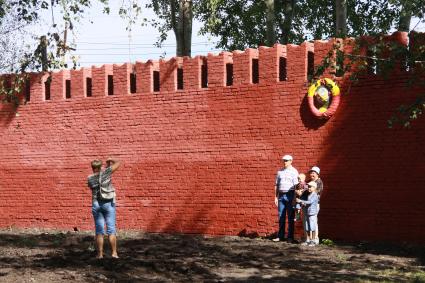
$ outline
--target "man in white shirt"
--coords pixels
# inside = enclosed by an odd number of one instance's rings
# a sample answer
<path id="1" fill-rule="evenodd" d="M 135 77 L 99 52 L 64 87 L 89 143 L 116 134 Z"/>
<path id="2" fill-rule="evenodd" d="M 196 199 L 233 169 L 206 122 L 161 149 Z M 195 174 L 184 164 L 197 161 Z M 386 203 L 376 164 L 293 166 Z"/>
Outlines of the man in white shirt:
<path id="1" fill-rule="evenodd" d="M 277 172 L 276 180 L 275 185 L 275 203 L 278 208 L 279 222 L 279 229 L 277 237 L 272 241 L 281 241 L 285 240 L 285 235 L 286 215 L 288 218 L 288 228 L 287 241 L 292 242 L 294 238 L 294 209 L 292 206 L 292 201 L 294 197 L 294 192 L 295 188 L 298 183 L 298 172 L 292 165 L 293 159 L 291 155 L 284 155 L 282 158 L 284 165 L 282 169 Z"/>

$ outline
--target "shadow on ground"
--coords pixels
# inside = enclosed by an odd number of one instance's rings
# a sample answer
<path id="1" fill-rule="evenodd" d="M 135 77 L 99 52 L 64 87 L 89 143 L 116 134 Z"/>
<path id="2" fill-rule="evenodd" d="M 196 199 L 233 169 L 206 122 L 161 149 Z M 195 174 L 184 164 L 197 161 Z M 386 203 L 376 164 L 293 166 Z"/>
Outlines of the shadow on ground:
<path id="1" fill-rule="evenodd" d="M 84 233 L 47 233 L 29 234 L 6 232 L 0 234 L 0 281 L 19 280 L 26 276 L 45 282 L 123 282 L 283 282 L 345 282 L 349 281 L 372 282 L 386 280 L 397 282 L 425 279 L 424 259 L 425 249 L 421 247 L 394 246 L 371 244 L 347 244 L 330 247 L 321 245 L 316 247 L 306 247 L 296 244 L 273 242 L 267 239 L 239 237 L 210 237 L 185 235 L 152 234 L 132 232 L 125 232 L 120 235 L 119 249 L 121 258 L 117 260 L 108 257 L 101 260 L 94 259 L 93 237 Z"/>

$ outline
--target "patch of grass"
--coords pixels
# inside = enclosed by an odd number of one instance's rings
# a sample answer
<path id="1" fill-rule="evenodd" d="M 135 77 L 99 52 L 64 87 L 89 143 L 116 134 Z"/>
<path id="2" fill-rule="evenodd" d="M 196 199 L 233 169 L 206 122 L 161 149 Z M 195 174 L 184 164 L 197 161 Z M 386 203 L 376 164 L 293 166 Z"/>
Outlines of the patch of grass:
<path id="1" fill-rule="evenodd" d="M 96 249 L 94 244 L 90 244 L 87 248 L 87 251 L 92 252 L 94 252 Z"/>
<path id="2" fill-rule="evenodd" d="M 120 240 L 133 238 L 138 237 L 142 237 L 144 233 L 143 231 L 135 230 L 122 230 L 124 231 L 119 231 L 119 235 L 116 236 L 118 236 Z"/>
<path id="3" fill-rule="evenodd" d="M 385 282 L 396 282 L 400 280 L 404 282 L 419 283 L 425 283 L 425 271 L 421 271 L 407 272 L 402 269 L 393 268 L 391 269 L 386 269 L 377 271 L 372 268 L 368 268 L 369 272 L 380 278 L 379 281 L 380 283 Z M 365 281 L 361 280 L 363 281 L 355 281 L 364 283 L 375 282 L 373 281 Z"/>
<path id="4" fill-rule="evenodd" d="M 425 272 L 423 271 L 420 271 L 412 273 L 412 277 L 411 275 L 412 281 L 414 283 L 425 283 Z"/>
<path id="5" fill-rule="evenodd" d="M 391 281 L 379 279 L 380 280 L 375 281 L 360 279 L 358 279 L 353 282 L 358 283 L 373 283 L 377 282 L 382 283 L 393 283 L 395 282 L 391 280 Z"/>
<path id="6" fill-rule="evenodd" d="M 333 241 L 329 239 L 322 239 L 321 242 L 322 245 L 330 246 L 334 246 L 335 245 Z"/>
<path id="7" fill-rule="evenodd" d="M 23 238 L 18 240 L 16 244 L 21 247 L 35 247 L 38 243 L 38 242 L 35 238 L 29 237 L 31 238 Z"/>
<path id="8" fill-rule="evenodd" d="M 363 279 L 354 281 L 360 283 L 370 283 L 374 282 L 387 283 L 391 283 L 399 281 L 394 279 L 397 278 L 405 278 L 405 276 L 402 271 L 394 269 L 376 270 L 372 268 L 366 268 L 367 273 L 377 278 L 377 280 L 366 280 L 366 281 Z"/>
<path id="9" fill-rule="evenodd" d="M 61 238 L 55 238 L 52 242 L 53 246 L 58 247 L 60 247 L 63 243 L 65 241 Z"/>
<path id="10" fill-rule="evenodd" d="M 338 261 L 343 263 L 347 261 L 348 258 L 347 255 L 341 253 L 337 253 L 339 254 L 335 254 L 337 255 L 335 256 Z"/>

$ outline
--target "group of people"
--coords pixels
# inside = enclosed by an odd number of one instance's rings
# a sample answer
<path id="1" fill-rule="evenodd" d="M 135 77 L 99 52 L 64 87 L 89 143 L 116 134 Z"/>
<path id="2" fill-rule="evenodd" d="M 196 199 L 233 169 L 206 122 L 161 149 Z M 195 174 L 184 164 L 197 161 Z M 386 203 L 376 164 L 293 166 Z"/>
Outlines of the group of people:
<path id="1" fill-rule="evenodd" d="M 320 174 L 320 168 L 314 165 L 309 171 L 309 182 L 306 182 L 306 175 L 297 171 L 292 165 L 293 158 L 290 154 L 282 156 L 283 168 L 277 172 L 275 184 L 275 203 L 278 208 L 279 224 L 279 228 L 277 236 L 273 241 L 283 241 L 294 242 L 294 222 L 302 216 L 303 226 L 305 234 L 305 240 L 302 245 L 314 246 L 319 244 L 319 238 L 318 215 L 320 208 L 320 196 L 323 190 L 323 183 L 319 176 Z M 286 218 L 288 222 L 288 230 L 285 234 L 286 226 Z"/>
<path id="2" fill-rule="evenodd" d="M 277 172 L 275 187 L 275 203 L 278 208 L 279 222 L 279 230 L 277 236 L 274 241 L 285 241 L 294 242 L 294 222 L 300 217 L 300 211 L 302 211 L 305 240 L 302 244 L 312 246 L 319 244 L 319 232 L 317 216 L 320 208 L 320 195 L 323 190 L 323 182 L 319 177 L 320 171 L 319 167 L 313 166 L 309 172 L 309 183 L 306 182 L 306 175 L 297 171 L 292 165 L 293 158 L 290 154 L 282 156 L 283 168 Z M 96 236 L 95 240 L 97 252 L 97 258 L 103 258 L 103 251 L 105 228 L 104 230 L 105 223 L 107 228 L 106 232 L 111 249 L 111 256 L 118 259 L 116 231 L 115 224 L 116 222 L 115 193 L 112 198 L 104 199 L 100 188 L 106 186 L 110 191 L 114 192 L 114 188 L 112 182 L 112 175 L 121 165 L 120 161 L 113 158 L 108 158 L 104 168 L 101 160 L 96 159 L 91 162 L 93 174 L 88 176 L 87 183 L 92 192 L 92 212 L 95 224 Z M 285 235 L 286 221 L 286 217 L 288 220 L 288 230 Z"/>

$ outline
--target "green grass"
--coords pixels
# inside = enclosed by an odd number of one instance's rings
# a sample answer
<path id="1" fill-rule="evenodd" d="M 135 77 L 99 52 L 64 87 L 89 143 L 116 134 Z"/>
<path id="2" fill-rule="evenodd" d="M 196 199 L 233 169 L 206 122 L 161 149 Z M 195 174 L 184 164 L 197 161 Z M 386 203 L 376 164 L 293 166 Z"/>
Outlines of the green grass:
<path id="1" fill-rule="evenodd" d="M 417 272 L 411 273 L 412 275 L 411 274 L 412 282 L 415 283 L 425 283 L 425 271 L 419 271 Z"/>
<path id="2" fill-rule="evenodd" d="M 369 269 L 370 273 L 375 274 L 373 275 L 380 279 L 375 280 L 377 281 L 365 280 L 367 281 L 363 280 L 365 279 L 353 281 L 360 283 L 369 283 L 374 282 L 387 283 L 400 282 L 401 279 L 403 283 L 404 282 L 419 283 L 425 283 L 425 271 L 406 272 L 402 270 L 396 269 L 387 269 L 378 271 L 374 271 L 372 267 L 371 269 Z"/>
<path id="3" fill-rule="evenodd" d="M 330 246 L 334 246 L 334 242 L 332 240 L 328 239 L 322 239 L 321 242 L 322 245 Z"/>
<path id="4" fill-rule="evenodd" d="M 35 247 L 38 243 L 38 242 L 35 238 L 29 237 L 31 238 L 23 238 L 16 242 L 17 246 L 22 247 L 30 247 L 28 248 Z"/>

